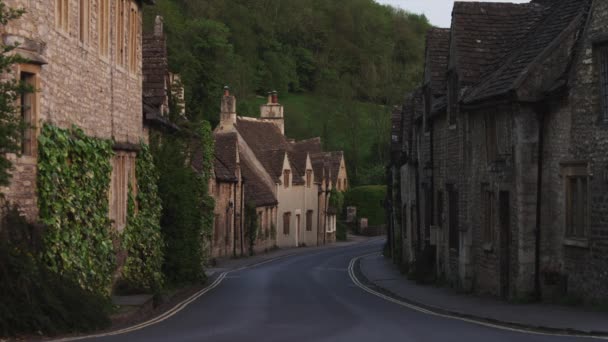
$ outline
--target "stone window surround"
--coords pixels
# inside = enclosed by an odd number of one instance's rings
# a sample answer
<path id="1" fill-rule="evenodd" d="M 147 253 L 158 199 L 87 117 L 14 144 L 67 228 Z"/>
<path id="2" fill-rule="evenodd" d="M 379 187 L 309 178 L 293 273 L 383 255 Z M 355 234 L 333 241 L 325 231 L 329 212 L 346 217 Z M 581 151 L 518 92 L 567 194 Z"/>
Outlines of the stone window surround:
<path id="1" fill-rule="evenodd" d="M 40 128 L 38 122 L 40 115 L 41 91 L 40 93 L 41 82 L 40 78 L 41 66 L 33 64 L 19 64 L 18 66 L 16 75 L 20 77 L 21 73 L 26 73 L 34 75 L 34 85 L 35 90 L 32 95 L 33 109 L 31 113 L 31 117 L 28 124 L 32 125 L 31 130 L 31 137 L 30 142 L 31 146 L 29 148 L 30 153 L 23 154 L 21 158 L 36 158 L 37 154 L 37 137 L 38 137 Z"/>
<path id="2" fill-rule="evenodd" d="M 587 188 L 590 186 L 589 181 L 592 176 L 590 169 L 590 163 L 587 161 L 575 160 L 571 161 L 560 162 L 560 176 L 563 180 L 563 193 L 565 197 L 568 192 L 568 185 L 566 180 L 570 177 L 587 177 Z M 585 237 L 581 238 L 575 237 L 568 237 L 567 232 L 567 223 L 569 215 L 568 203 L 564 197 L 564 210 L 565 214 L 564 221 L 564 235 L 563 244 L 567 246 L 583 248 L 588 248 L 589 246 L 588 236 L 590 229 L 589 230 L 590 214 L 589 206 L 590 200 L 590 191 L 587 189 L 587 204 L 588 208 L 587 213 L 587 225 L 585 228 Z"/>

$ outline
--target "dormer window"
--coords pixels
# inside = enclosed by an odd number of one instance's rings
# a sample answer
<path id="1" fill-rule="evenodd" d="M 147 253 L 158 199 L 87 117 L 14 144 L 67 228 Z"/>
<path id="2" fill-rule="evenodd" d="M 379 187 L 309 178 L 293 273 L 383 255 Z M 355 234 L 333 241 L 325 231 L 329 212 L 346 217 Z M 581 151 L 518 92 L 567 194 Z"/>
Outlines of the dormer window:
<path id="1" fill-rule="evenodd" d="M 449 125 L 456 125 L 456 121 L 459 109 L 458 103 L 459 101 L 459 88 L 458 75 L 454 72 L 450 72 L 448 79 L 448 117 Z"/>
<path id="2" fill-rule="evenodd" d="M 290 184 L 290 170 L 284 170 L 283 177 L 284 188 L 288 188 Z"/>
<path id="3" fill-rule="evenodd" d="M 310 188 L 312 185 L 312 170 L 307 170 L 306 173 L 306 184 L 307 188 Z"/>

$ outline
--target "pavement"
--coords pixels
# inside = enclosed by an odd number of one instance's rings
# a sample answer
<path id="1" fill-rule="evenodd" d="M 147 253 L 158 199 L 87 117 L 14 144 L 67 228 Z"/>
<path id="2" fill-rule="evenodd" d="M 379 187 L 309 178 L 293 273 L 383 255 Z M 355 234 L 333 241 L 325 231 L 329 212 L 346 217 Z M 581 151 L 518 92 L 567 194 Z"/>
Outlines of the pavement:
<path id="1" fill-rule="evenodd" d="M 483 322 L 502 324 L 506 326 L 523 328 L 543 332 L 569 333 L 574 334 L 608 335 L 608 312 L 590 311 L 578 307 L 562 306 L 539 303 L 529 304 L 522 304 L 510 303 L 496 298 L 482 297 L 457 292 L 449 288 L 426 285 L 420 285 L 404 276 L 393 263 L 379 252 L 359 258 L 358 269 L 365 283 L 390 296 L 438 313 L 479 320 Z"/>
<path id="2" fill-rule="evenodd" d="M 342 244 L 332 247 L 298 249 L 296 253 L 282 252 L 287 254 L 268 256 L 252 265 L 253 260 L 227 260 L 220 263 L 212 276 L 213 280 L 205 290 L 194 295 L 157 318 L 125 330 L 82 338 L 91 341 L 245 341 L 292 342 L 319 341 L 323 342 L 394 341 L 516 341 L 521 342 L 536 341 L 582 341 L 587 339 L 542 335 L 481 325 L 448 317 L 442 317 L 406 307 L 400 302 L 375 295 L 361 285 L 353 275 L 354 260 L 363 255 L 379 252 L 384 241 L 376 238 L 354 243 Z"/>

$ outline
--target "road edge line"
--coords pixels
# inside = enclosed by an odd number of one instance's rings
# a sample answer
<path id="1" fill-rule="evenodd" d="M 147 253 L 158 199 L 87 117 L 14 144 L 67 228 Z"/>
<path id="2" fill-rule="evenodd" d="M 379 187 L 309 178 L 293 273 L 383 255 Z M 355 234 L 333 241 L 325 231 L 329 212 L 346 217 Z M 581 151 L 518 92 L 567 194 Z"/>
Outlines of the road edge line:
<path id="1" fill-rule="evenodd" d="M 363 274 L 360 269 L 360 260 L 368 256 L 379 254 L 379 251 L 358 256 L 351 259 L 348 269 L 348 273 L 352 281 L 356 286 L 369 293 L 385 300 L 418 312 L 428 315 L 460 321 L 491 328 L 520 333 L 557 337 L 562 337 L 583 338 L 601 340 L 608 340 L 608 336 L 596 335 L 579 331 L 571 332 L 552 332 L 546 330 L 555 330 L 551 328 L 525 327 L 517 327 L 513 325 L 516 323 L 500 322 L 492 322 L 488 319 L 480 317 L 468 317 L 454 313 L 447 313 L 431 308 L 426 308 L 421 305 L 414 304 L 414 301 L 407 302 L 397 297 L 384 294 L 374 290 L 363 283 L 356 275 L 355 268 L 358 267 L 361 274 Z M 367 280 L 375 286 L 382 289 L 383 288 Z"/>

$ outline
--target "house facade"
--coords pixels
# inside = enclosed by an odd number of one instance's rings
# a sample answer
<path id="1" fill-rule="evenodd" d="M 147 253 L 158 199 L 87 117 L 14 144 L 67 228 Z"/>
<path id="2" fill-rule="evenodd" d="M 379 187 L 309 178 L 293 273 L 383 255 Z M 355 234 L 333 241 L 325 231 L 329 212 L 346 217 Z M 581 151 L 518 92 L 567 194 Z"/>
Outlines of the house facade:
<path id="1" fill-rule="evenodd" d="M 608 261 L 605 256 L 606 211 L 603 205 L 606 194 L 606 111 L 605 87 L 607 58 L 606 47 L 608 5 L 603 1 L 564 0 L 551 2 L 535 1 L 525 4 L 456 2 L 450 29 L 433 29 L 428 33 L 425 82 L 406 102 L 396 124 L 403 129 L 391 167 L 392 181 L 400 183 L 399 194 L 393 193 L 392 214 L 398 213 L 403 224 L 394 219 L 393 234 L 402 229 L 404 262 L 414 265 L 428 265 L 435 276 L 465 290 L 508 298 L 573 296 L 590 301 L 604 301 L 608 294 L 603 287 Z"/>
<path id="2" fill-rule="evenodd" d="M 348 188 L 348 178 L 342 152 L 326 153 L 322 151 L 320 138 L 315 138 L 298 142 L 285 138 L 284 108 L 278 101 L 277 93 L 270 93 L 266 104 L 260 107 L 260 118 L 238 116 L 236 112 L 236 98 L 226 89 L 222 100 L 220 122 L 215 131 L 216 143 L 228 136 L 234 136 L 237 143 L 243 174 L 244 194 L 244 204 L 255 204 L 259 226 L 254 251 L 266 250 L 275 247 L 287 247 L 314 246 L 335 241 L 335 219 L 331 221 L 327 205 L 331 190 L 340 182 L 339 190 L 344 191 Z M 249 236 L 246 227 L 242 236 Z M 227 225 L 218 229 L 229 229 Z"/>
<path id="3" fill-rule="evenodd" d="M 69 128 L 73 125 L 80 127 L 88 136 L 113 140 L 115 152 L 110 199 L 110 215 L 117 229 L 122 230 L 126 223 L 128 180 L 134 173 L 134 168 L 139 142 L 147 139 L 142 120 L 142 58 L 141 11 L 142 1 L 128 0 L 121 1 L 99 0 L 78 1 L 73 0 L 34 1 L 8 0 L 4 3 L 11 8 L 23 8 L 26 14 L 2 27 L 3 44 L 20 44 L 15 52 L 26 58 L 29 62 L 16 66 L 14 76 L 38 90 L 21 97 L 21 115 L 29 128 L 23 134 L 21 155 L 9 155 L 14 167 L 10 186 L 2 191 L 9 202 L 17 204 L 29 220 L 36 220 L 38 216 L 36 185 L 37 163 L 37 138 L 43 125 L 48 124 L 63 128 Z"/>

